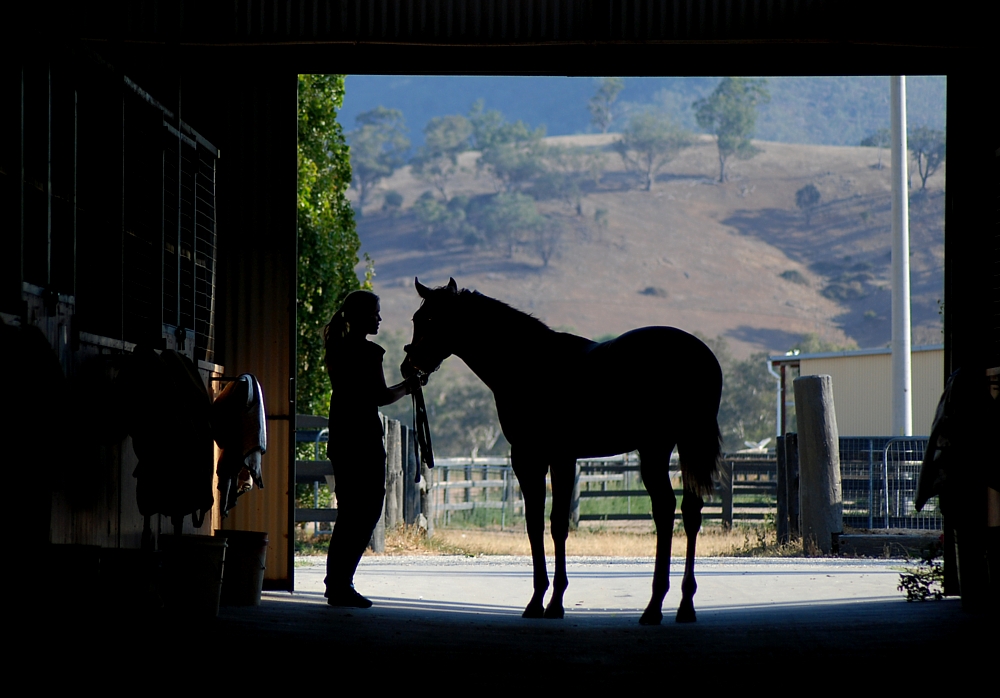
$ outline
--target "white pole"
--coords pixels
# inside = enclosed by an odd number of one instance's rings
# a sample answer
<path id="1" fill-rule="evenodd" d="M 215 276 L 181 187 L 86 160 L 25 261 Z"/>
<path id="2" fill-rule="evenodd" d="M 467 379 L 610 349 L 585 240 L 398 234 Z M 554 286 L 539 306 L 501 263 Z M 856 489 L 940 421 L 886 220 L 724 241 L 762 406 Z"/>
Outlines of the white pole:
<path id="1" fill-rule="evenodd" d="M 910 291 L 909 268 L 907 157 L 905 76 L 891 76 L 891 156 L 892 198 L 891 209 L 892 225 L 892 427 L 894 436 L 912 436 Z"/>

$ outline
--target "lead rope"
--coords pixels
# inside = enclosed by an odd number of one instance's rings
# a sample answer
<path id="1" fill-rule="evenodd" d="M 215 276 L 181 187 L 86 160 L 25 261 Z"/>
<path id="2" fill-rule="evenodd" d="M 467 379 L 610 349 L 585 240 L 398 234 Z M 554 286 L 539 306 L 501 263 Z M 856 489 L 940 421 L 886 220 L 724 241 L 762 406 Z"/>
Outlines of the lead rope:
<path id="1" fill-rule="evenodd" d="M 414 430 L 417 436 L 418 465 L 416 472 L 415 483 L 420 483 L 422 467 L 433 468 L 434 462 L 428 418 L 421 387 L 419 383 L 411 393 L 413 408 L 413 414 Z"/>

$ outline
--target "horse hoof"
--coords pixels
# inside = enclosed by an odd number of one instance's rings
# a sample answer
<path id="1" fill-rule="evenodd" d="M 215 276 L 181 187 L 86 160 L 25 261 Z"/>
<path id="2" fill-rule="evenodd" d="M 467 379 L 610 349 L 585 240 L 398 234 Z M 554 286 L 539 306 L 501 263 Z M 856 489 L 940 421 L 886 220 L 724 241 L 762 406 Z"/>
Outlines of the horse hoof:
<path id="1" fill-rule="evenodd" d="M 544 611 L 542 605 L 529 604 L 522 614 L 522 618 L 531 619 L 538 619 L 544 617 Z"/>
<path id="2" fill-rule="evenodd" d="M 696 614 L 693 605 L 682 605 L 678 610 L 675 621 L 678 623 L 691 623 L 696 622 Z"/>
<path id="3" fill-rule="evenodd" d="M 550 604 L 546 609 L 544 613 L 544 618 L 549 619 L 564 619 L 564 609 L 562 606 L 556 607 Z"/>
<path id="4" fill-rule="evenodd" d="M 662 613 L 660 610 L 652 609 L 646 609 L 641 616 L 639 621 L 640 625 L 647 626 L 660 625 L 662 621 Z"/>

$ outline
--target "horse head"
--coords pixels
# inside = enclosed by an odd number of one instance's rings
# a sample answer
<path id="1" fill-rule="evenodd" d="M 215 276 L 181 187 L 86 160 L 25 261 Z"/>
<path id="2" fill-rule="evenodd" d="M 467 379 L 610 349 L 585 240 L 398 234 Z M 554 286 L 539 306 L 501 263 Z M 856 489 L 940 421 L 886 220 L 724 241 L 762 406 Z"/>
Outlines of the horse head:
<path id="1" fill-rule="evenodd" d="M 427 374 L 437 370 L 443 361 L 453 353 L 454 342 L 456 301 L 459 294 L 458 286 L 454 279 L 450 278 L 446 286 L 433 289 L 424 286 L 415 278 L 416 289 L 422 300 L 421 305 L 412 318 L 414 331 L 411 343 L 404 346 L 406 356 L 400 368 L 402 376 L 406 378 L 420 373 Z"/>

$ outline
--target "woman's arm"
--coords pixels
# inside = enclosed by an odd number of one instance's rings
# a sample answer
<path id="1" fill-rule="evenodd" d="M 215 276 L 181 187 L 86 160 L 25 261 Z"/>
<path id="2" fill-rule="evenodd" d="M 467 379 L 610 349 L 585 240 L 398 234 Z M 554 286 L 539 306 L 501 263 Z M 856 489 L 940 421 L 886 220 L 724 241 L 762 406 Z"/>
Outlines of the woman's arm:
<path id="1" fill-rule="evenodd" d="M 419 380 L 416 376 L 392 386 L 385 387 L 380 396 L 380 400 L 378 406 L 384 406 L 395 402 L 407 395 L 411 394 L 415 386 L 419 385 Z"/>

